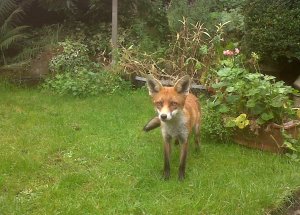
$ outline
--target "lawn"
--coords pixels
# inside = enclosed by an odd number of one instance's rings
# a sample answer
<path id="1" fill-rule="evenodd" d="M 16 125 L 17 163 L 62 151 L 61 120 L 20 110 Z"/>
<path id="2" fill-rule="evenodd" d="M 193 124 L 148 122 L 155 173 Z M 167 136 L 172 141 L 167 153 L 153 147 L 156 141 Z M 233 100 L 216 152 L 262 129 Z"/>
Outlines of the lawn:
<path id="1" fill-rule="evenodd" d="M 0 93 L 0 214 L 132 214 L 250 214 L 264 214 L 272 209 L 280 206 L 288 195 L 300 185 L 300 163 L 292 162 L 286 157 L 249 149 L 235 145 L 203 140 L 201 151 L 198 155 L 191 145 L 187 162 L 186 178 L 184 182 L 179 182 L 177 178 L 177 170 L 179 162 L 179 148 L 175 145 L 172 150 L 171 171 L 171 179 L 165 182 L 161 176 L 163 163 L 162 150 L 162 141 L 159 129 L 148 133 L 142 133 L 142 126 L 155 114 L 146 91 L 125 92 L 121 94 L 83 99 L 54 96 L 34 90 L 14 89 L 1 87 Z"/>

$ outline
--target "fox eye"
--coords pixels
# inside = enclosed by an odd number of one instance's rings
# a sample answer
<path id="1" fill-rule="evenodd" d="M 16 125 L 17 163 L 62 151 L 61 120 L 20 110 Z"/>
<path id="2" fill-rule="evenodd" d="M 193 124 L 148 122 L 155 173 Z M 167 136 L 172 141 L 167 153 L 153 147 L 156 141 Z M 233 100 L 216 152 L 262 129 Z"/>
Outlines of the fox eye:
<path id="1" fill-rule="evenodd" d="M 163 106 L 163 102 L 161 101 L 157 101 L 159 102 L 155 102 L 155 105 L 159 108 L 161 108 Z"/>
<path id="2" fill-rule="evenodd" d="M 171 104 L 171 106 L 176 107 L 178 106 L 178 103 L 173 101 L 169 104 Z"/>

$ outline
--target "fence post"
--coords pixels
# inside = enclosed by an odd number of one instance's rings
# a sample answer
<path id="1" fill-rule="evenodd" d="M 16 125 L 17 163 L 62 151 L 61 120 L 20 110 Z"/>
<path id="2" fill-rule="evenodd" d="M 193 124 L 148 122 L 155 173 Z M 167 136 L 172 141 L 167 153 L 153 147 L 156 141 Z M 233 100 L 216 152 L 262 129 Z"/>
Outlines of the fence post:
<path id="1" fill-rule="evenodd" d="M 117 52 L 117 29 L 118 9 L 118 0 L 113 0 L 112 3 L 112 65 L 116 64 Z"/>

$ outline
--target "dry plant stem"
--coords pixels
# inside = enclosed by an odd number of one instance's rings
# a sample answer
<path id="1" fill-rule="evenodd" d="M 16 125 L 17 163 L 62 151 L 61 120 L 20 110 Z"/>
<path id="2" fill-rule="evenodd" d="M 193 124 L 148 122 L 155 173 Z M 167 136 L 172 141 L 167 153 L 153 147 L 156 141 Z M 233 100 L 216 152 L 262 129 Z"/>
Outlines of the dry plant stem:
<path id="1" fill-rule="evenodd" d="M 160 79 L 166 79 L 175 80 L 184 75 L 189 75 L 202 83 L 207 83 L 208 72 L 212 65 L 213 66 L 215 61 L 218 61 L 217 53 L 216 49 L 222 37 L 224 24 L 219 24 L 216 28 L 214 34 L 210 35 L 204 25 L 198 22 L 193 24 L 186 18 L 180 21 L 182 25 L 181 29 L 173 38 L 168 49 L 166 51 L 163 57 L 156 58 L 155 53 L 152 54 L 142 53 L 137 49 L 131 47 L 127 48 L 122 47 L 122 55 L 120 60 L 120 64 L 125 74 L 135 74 L 140 76 L 144 76 L 150 73 Z M 200 51 L 204 47 L 205 52 Z"/>

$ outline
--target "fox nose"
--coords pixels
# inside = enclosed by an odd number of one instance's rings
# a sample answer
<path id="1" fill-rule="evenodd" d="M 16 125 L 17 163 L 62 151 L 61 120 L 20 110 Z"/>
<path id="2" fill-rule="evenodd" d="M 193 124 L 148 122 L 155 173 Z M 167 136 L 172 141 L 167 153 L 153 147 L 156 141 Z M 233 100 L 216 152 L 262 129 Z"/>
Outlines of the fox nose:
<path id="1" fill-rule="evenodd" d="M 166 120 L 167 118 L 167 114 L 161 114 L 160 117 L 162 120 Z"/>

